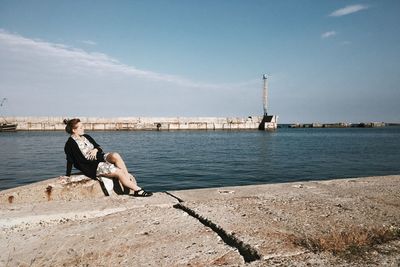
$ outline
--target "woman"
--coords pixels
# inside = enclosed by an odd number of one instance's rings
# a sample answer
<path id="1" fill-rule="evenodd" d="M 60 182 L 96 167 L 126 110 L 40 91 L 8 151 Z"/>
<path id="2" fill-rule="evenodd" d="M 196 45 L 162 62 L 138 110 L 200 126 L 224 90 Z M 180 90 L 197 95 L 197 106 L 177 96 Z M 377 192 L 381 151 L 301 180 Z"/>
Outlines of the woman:
<path id="1" fill-rule="evenodd" d="M 134 177 L 129 173 L 123 160 L 119 154 L 114 152 L 108 153 L 104 153 L 100 146 L 95 141 L 92 137 L 84 133 L 84 127 L 78 118 L 68 120 L 64 119 L 65 128 L 66 132 L 70 134 L 64 148 L 66 154 L 67 164 L 66 176 L 70 176 L 71 172 L 73 166 L 83 172 L 87 176 L 95 180 L 97 176 L 102 176 L 112 178 L 118 178 L 121 183 L 126 187 L 134 191 L 134 196 L 141 197 L 147 197 L 153 194 L 144 190 L 138 186 Z"/>

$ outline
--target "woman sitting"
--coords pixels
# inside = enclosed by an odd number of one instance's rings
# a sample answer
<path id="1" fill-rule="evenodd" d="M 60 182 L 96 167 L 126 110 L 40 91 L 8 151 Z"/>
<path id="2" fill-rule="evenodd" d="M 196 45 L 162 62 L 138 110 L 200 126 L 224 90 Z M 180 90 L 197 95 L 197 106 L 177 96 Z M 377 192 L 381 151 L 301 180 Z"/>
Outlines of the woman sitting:
<path id="1" fill-rule="evenodd" d="M 117 178 L 126 187 L 134 191 L 134 196 L 141 197 L 147 197 L 152 195 L 152 193 L 146 191 L 137 185 L 134 176 L 129 173 L 123 160 L 119 154 L 115 152 L 108 153 L 104 153 L 100 146 L 95 141 L 92 137 L 84 133 L 84 127 L 78 118 L 63 121 L 66 125 L 65 129 L 70 135 L 65 145 L 64 150 L 66 154 L 67 166 L 66 175 L 70 177 L 71 171 L 73 166 L 92 179 L 96 179 L 96 177 L 101 176 L 112 178 Z"/>

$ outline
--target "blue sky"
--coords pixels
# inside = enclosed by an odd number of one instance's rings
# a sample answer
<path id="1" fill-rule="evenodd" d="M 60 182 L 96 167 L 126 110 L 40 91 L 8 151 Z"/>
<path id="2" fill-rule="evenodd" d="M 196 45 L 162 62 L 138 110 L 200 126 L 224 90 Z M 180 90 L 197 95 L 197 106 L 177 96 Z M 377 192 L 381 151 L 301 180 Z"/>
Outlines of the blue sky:
<path id="1" fill-rule="evenodd" d="M 348 122 L 375 121 L 400 122 L 400 28 L 400 1 L 326 1 L 322 0 L 294 1 L 238 1 L 234 0 L 194 1 L 10 1 L 0 0 L 0 98 L 6 97 L 8 101 L 1 111 L 6 116 L 96 116 L 100 117 L 133 116 L 237 116 L 262 115 L 262 73 L 270 73 L 269 113 L 278 115 L 281 123 L 308 122 Z"/>

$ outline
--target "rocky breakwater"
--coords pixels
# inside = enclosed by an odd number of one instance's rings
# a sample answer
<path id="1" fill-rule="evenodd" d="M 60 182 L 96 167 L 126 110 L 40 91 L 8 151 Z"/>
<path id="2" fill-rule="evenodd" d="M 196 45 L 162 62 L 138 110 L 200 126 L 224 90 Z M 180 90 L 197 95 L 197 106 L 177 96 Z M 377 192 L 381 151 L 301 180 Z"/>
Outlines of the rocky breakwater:
<path id="1" fill-rule="evenodd" d="M 399 266 L 400 261 L 400 176 L 390 176 L 293 183 L 160 192 L 149 198 L 136 198 L 129 195 L 112 194 L 106 198 L 98 182 L 77 176 L 70 179 L 53 179 L 0 192 L 0 257 L 0 266 L 214 266 L 227 265 L 231 266 L 316 265 L 358 266 L 373 265 Z M 53 189 L 48 197 L 49 185 Z"/>

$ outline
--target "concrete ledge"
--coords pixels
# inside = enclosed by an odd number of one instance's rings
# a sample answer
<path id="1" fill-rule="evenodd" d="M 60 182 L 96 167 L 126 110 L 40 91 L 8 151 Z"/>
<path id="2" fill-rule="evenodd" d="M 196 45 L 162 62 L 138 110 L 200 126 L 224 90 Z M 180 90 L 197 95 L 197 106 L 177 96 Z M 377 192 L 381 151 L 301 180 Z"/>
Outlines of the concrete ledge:
<path id="1" fill-rule="evenodd" d="M 245 186 L 176 191 L 166 193 L 156 193 L 151 198 L 136 198 L 126 195 L 103 196 L 99 186 L 92 189 L 91 180 L 83 179 L 65 183 L 54 179 L 8 190 L 1 191 L 0 222 L 0 266 L 222 266 L 398 266 L 400 262 L 400 175 L 278 184 Z M 332 238 L 336 240 L 351 235 L 362 234 L 370 229 L 394 231 L 394 238 L 361 247 L 354 246 L 344 253 L 334 253 L 327 249 L 315 250 L 306 243 Z M 49 200 L 43 191 L 49 184 L 53 185 L 53 198 Z M 40 196 L 32 203 L 22 197 L 30 190 L 33 200 L 35 192 Z M 14 203 L 7 203 L 10 193 L 16 196 Z"/>
<path id="2" fill-rule="evenodd" d="M 0 191 L 0 203 L 3 205 L 12 204 L 29 203 L 46 202 L 60 200 L 74 200 L 99 198 L 105 196 L 104 192 L 101 187 L 99 181 L 94 180 L 82 175 L 72 175 L 70 178 L 55 178 L 23 186 L 2 191 Z"/>
<path id="3" fill-rule="evenodd" d="M 69 177 L 65 176 L 61 176 L 57 178 L 50 179 L 24 186 L 22 186 L 11 189 L 0 191 L 0 204 L 10 204 L 29 203 L 46 202 L 60 200 L 69 200 L 92 199 L 107 196 L 112 196 L 125 194 L 129 194 L 129 189 L 124 188 L 117 179 L 112 179 L 104 177 L 99 177 L 99 180 L 94 180 L 84 175 L 72 175 Z"/>

